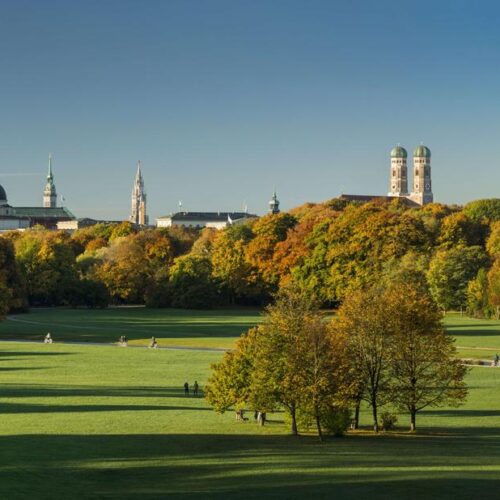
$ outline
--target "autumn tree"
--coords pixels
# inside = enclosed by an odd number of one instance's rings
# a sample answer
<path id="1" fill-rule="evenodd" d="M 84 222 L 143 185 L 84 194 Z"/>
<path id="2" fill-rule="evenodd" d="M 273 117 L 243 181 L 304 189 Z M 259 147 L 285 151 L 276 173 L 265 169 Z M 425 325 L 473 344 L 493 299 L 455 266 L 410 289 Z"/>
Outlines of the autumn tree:
<path id="1" fill-rule="evenodd" d="M 203 256 L 188 254 L 188 255 L 177 258 L 170 271 L 169 279 L 171 299 L 171 305 L 175 307 L 191 309 L 205 309 L 213 307 L 218 302 L 217 286 L 212 277 L 212 266 L 210 260 Z"/>
<path id="2" fill-rule="evenodd" d="M 260 333 L 258 327 L 250 330 L 237 341 L 234 350 L 226 352 L 220 362 L 211 364 L 212 372 L 205 387 L 205 397 L 208 403 L 213 407 L 216 412 L 223 413 L 234 406 L 237 409 L 242 409 L 248 404 L 255 404 L 256 397 L 252 395 L 255 354 L 257 342 L 257 337 Z"/>
<path id="3" fill-rule="evenodd" d="M 500 198 L 495 198 L 491 199 L 483 199 L 470 202 L 465 205 L 462 212 L 472 219 L 478 221 L 484 221 L 491 222 L 500 221 Z"/>
<path id="4" fill-rule="evenodd" d="M 439 250 L 431 260 L 427 277 L 431 293 L 435 301 L 444 311 L 452 309 L 459 309 L 466 306 L 467 300 L 467 288 L 469 281 L 475 278 L 479 270 L 488 264 L 488 259 L 483 249 L 477 245 L 470 247 L 457 247 L 446 250 Z"/>
<path id="5" fill-rule="evenodd" d="M 382 294 L 386 309 L 385 320 L 390 334 L 389 357 L 390 371 L 392 376 L 391 401 L 400 409 L 410 413 L 410 430 L 416 431 L 416 414 L 424 408 L 446 405 L 458 405 L 465 399 L 467 392 L 464 380 L 466 369 L 456 355 L 453 339 L 444 332 L 440 312 L 429 294 L 410 284 L 399 283 Z"/>
<path id="6" fill-rule="evenodd" d="M 16 258 L 26 283 L 30 303 L 36 305 L 61 305 L 68 304 L 71 291 L 76 285 L 78 278 L 73 249 L 69 242 L 69 236 L 63 232 L 48 231 L 43 229 L 33 229 L 23 233 L 15 242 Z"/>
<path id="7" fill-rule="evenodd" d="M 389 311 L 383 294 L 380 289 L 373 288 L 362 291 L 352 292 L 345 300 L 338 312 L 333 324 L 333 330 L 348 338 L 348 348 L 351 358 L 351 364 L 358 386 L 364 388 L 362 395 L 363 399 L 367 401 L 372 410 L 373 426 L 375 432 L 379 431 L 379 409 L 389 401 L 391 397 L 390 355 L 391 333 L 387 326 Z"/>
<path id="8" fill-rule="evenodd" d="M 297 367 L 299 375 L 296 386 L 296 391 L 301 395 L 301 401 L 299 407 L 302 415 L 308 415 L 314 419 L 319 438 L 322 440 L 324 429 L 334 433 L 342 433 L 349 425 L 349 414 L 348 405 L 356 389 L 355 380 L 352 373 L 347 352 L 347 340 L 345 336 L 330 329 L 318 313 L 306 318 L 302 333 L 297 340 L 300 361 Z"/>
<path id="9" fill-rule="evenodd" d="M 500 319 L 500 257 L 495 260 L 495 261 L 488 273 L 488 294 L 490 305 L 494 308 L 495 314 L 496 319 Z"/>
<path id="10" fill-rule="evenodd" d="M 298 389 L 302 376 L 301 372 L 303 352 L 299 340 L 305 333 L 310 325 L 311 318 L 315 310 L 315 306 L 308 296 L 296 287 L 291 285 L 281 289 L 277 295 L 275 304 L 268 306 L 264 320 L 259 328 L 261 332 L 255 368 L 256 385 L 262 393 L 266 394 L 265 399 L 271 399 L 284 408 L 291 418 L 291 431 L 293 435 L 298 435 L 297 414 L 303 397 Z"/>
<path id="11" fill-rule="evenodd" d="M 246 223 L 230 227 L 216 235 L 212 244 L 211 257 L 213 276 L 220 286 L 222 293 L 227 296 L 231 304 L 250 302 L 258 302 L 263 293 L 263 288 L 256 269 L 246 260 L 245 255 L 246 247 L 253 237 L 252 229 Z"/>
<path id="12" fill-rule="evenodd" d="M 490 307 L 489 301 L 488 284 L 488 275 L 486 269 L 482 268 L 478 272 L 476 278 L 470 281 L 467 286 L 467 312 L 470 316 L 477 317 L 481 317 L 488 316 L 489 307 Z"/>
<path id="13" fill-rule="evenodd" d="M 438 239 L 438 243 L 442 248 L 447 249 L 453 248 L 459 246 L 484 246 L 485 240 L 488 234 L 489 230 L 488 224 L 480 220 L 474 220 L 470 218 L 463 212 L 456 212 L 444 218 L 441 223 L 440 234 Z"/>

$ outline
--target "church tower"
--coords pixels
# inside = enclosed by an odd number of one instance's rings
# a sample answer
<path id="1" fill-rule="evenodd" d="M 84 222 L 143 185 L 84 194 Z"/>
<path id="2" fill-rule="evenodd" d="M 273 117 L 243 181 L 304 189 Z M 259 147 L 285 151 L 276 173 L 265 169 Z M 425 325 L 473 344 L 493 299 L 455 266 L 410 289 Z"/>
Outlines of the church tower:
<path id="1" fill-rule="evenodd" d="M 390 154 L 391 158 L 390 186 L 390 190 L 387 196 L 396 197 L 404 197 L 408 196 L 407 166 L 407 151 L 399 145 L 398 145 L 392 149 Z"/>
<path id="2" fill-rule="evenodd" d="M 144 182 L 141 169 L 141 162 L 139 161 L 137 165 L 137 170 L 134 184 L 132 192 L 131 212 L 130 221 L 134 224 L 143 226 L 148 224 L 148 217 L 146 213 L 146 199 L 147 199 L 144 187 Z"/>
<path id="3" fill-rule="evenodd" d="M 52 172 L 52 156 L 50 153 L 49 158 L 49 164 L 48 169 L 47 182 L 44 190 L 43 199 L 43 208 L 55 208 L 57 205 L 57 195 Z"/>
<path id="4" fill-rule="evenodd" d="M 280 212 L 279 207 L 280 202 L 277 198 L 276 190 L 274 190 L 273 195 L 270 201 L 269 202 L 269 213 L 272 214 L 277 214 Z"/>
<path id="5" fill-rule="evenodd" d="M 421 205 L 424 205 L 433 202 L 433 198 L 431 176 L 431 154 L 430 149 L 423 145 L 419 145 L 414 151 L 413 188 L 410 199 Z"/>

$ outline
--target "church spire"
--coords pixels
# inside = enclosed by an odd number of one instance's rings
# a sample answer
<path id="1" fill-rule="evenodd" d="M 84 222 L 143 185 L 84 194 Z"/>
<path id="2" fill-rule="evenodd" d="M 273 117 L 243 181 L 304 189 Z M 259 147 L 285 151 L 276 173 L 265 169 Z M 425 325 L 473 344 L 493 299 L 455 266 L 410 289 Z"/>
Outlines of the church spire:
<path id="1" fill-rule="evenodd" d="M 130 222 L 140 226 L 148 225 L 148 217 L 146 213 L 146 201 L 147 199 L 144 186 L 144 182 L 142 174 L 141 161 L 139 160 L 137 164 L 137 168 L 134 185 L 132 192 L 131 209 Z"/>
<path id="2" fill-rule="evenodd" d="M 48 174 L 47 178 L 48 180 L 52 180 L 53 179 L 52 168 L 52 155 L 53 154 L 49 153 L 48 162 Z"/>
<path id="3" fill-rule="evenodd" d="M 43 195 L 43 208 L 53 208 L 57 207 L 57 195 L 52 170 L 52 154 L 49 154 L 48 171 L 46 184 Z"/>

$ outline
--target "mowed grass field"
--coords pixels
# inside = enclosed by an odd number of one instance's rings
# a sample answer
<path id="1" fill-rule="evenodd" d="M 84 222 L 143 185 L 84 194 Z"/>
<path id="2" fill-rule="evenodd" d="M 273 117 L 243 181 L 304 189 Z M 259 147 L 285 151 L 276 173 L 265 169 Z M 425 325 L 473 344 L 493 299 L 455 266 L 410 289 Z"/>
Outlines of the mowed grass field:
<path id="1" fill-rule="evenodd" d="M 0 325 L 0 339 L 34 340 L 41 341 L 48 331 L 56 341 L 100 343 L 115 343 L 121 335 L 126 335 L 130 345 L 148 345 L 152 336 L 156 337 L 160 346 L 173 346 L 229 348 L 233 347 L 236 338 L 260 321 L 262 312 L 254 308 L 200 311 L 194 311 L 171 309 L 148 309 L 141 307 L 124 307 L 99 310 L 76 310 L 60 308 L 34 309 L 28 314 L 13 315 Z"/>
<path id="2" fill-rule="evenodd" d="M 374 436 L 365 431 L 320 443 L 315 436 L 290 437 L 281 413 L 271 414 L 269 425 L 261 428 L 250 419 L 243 423 L 235 421 L 233 413 L 215 414 L 201 397 L 184 396 L 182 388 L 184 381 L 206 383 L 212 363 L 220 359 L 222 352 L 203 350 L 154 350 L 106 345 L 121 334 L 116 329 L 127 325 L 138 333 L 134 339 L 139 343 L 153 335 L 151 328 L 168 332 L 158 338 L 202 347 L 225 346 L 207 341 L 222 338 L 231 343 L 236 335 L 259 320 L 258 311 L 193 312 L 132 310 L 101 311 L 40 310 L 21 317 L 33 323 L 6 321 L 0 324 L 0 338 L 40 339 L 47 329 L 37 322 L 54 320 L 54 339 L 95 342 L 102 341 L 105 345 L 85 345 L 0 342 L 0 499 L 45 498 L 291 498 L 498 498 L 500 490 L 500 368 L 473 367 L 467 378 L 471 393 L 465 407 L 432 409 L 418 417 L 419 433 L 413 436 L 406 432 L 407 416 L 399 416 L 399 432 Z M 464 348 L 495 349 L 500 338 L 500 323 L 449 316 L 446 322 Z M 369 414 L 362 415 L 362 425 L 370 426 Z M 88 326 L 80 336 L 74 325 Z M 108 315 L 110 328 L 105 328 Z"/>

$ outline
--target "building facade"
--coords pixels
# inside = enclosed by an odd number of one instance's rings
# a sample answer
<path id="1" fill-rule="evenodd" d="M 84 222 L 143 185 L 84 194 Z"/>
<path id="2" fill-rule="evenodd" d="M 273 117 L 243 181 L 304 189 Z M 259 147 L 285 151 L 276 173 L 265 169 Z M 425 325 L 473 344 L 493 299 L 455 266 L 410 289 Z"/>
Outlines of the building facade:
<path id="1" fill-rule="evenodd" d="M 75 216 L 65 207 L 57 207 L 57 197 L 52 170 L 52 157 L 49 155 L 49 166 L 46 184 L 43 193 L 43 206 L 25 207 L 14 207 L 10 206 L 7 200 L 7 195 L 3 187 L 0 185 L 0 231 L 17 230 L 23 230 L 37 225 L 41 225 L 48 229 L 57 229 L 58 222 L 75 220 Z"/>
<path id="2" fill-rule="evenodd" d="M 223 229 L 229 226 L 241 223 L 249 219 L 257 217 L 256 215 L 245 213 L 247 212 L 180 212 L 161 217 L 156 220 L 156 227 L 163 228 L 175 226 L 181 226 L 187 228 L 197 228 L 195 229 L 206 228 Z"/>
<path id="3" fill-rule="evenodd" d="M 389 192 L 387 196 L 371 195 L 357 195 L 343 194 L 338 198 L 342 200 L 364 203 L 377 199 L 384 199 L 389 201 L 397 198 L 402 200 L 409 206 L 413 207 L 422 206 L 433 202 L 432 184 L 431 177 L 431 153 L 429 148 L 423 145 L 418 146 L 415 150 L 413 156 L 413 180 L 411 194 L 408 189 L 409 182 L 408 177 L 407 159 L 408 155 L 406 149 L 398 145 L 390 151 L 390 173 Z"/>
<path id="4" fill-rule="evenodd" d="M 132 192 L 131 205 L 131 213 L 129 221 L 138 226 L 148 226 L 149 220 L 146 209 L 147 197 L 145 191 L 144 181 L 141 168 L 141 162 L 139 161 L 137 165 L 137 171 Z"/>
<path id="5" fill-rule="evenodd" d="M 414 151 L 413 158 L 413 181 L 411 194 L 408 190 L 407 163 L 407 151 L 399 145 L 392 149 L 391 156 L 390 190 L 388 196 L 392 197 L 407 198 L 419 205 L 422 206 L 433 202 L 432 184 L 431 177 L 431 152 L 429 148 L 423 145 L 418 146 Z"/>

